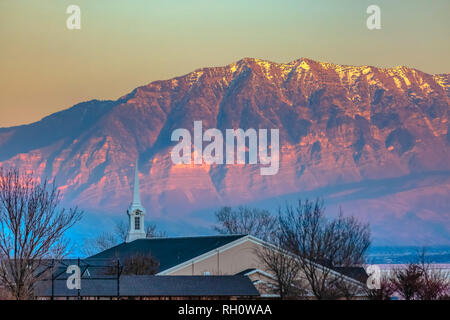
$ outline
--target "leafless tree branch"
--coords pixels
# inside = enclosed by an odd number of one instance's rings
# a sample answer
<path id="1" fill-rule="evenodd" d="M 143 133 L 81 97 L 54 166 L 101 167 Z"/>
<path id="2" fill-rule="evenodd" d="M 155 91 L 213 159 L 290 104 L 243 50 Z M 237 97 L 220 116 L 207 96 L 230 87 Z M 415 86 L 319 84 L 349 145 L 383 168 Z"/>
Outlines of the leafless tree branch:
<path id="1" fill-rule="evenodd" d="M 13 168 L 9 169 L 0 168 L 0 283 L 9 290 L 12 296 L 17 299 L 31 298 L 34 285 L 38 280 L 36 276 L 38 273 L 43 274 L 40 270 L 44 267 L 43 260 L 51 258 L 60 259 L 67 254 L 68 242 L 64 237 L 65 232 L 81 219 L 82 213 L 76 207 L 68 210 L 59 208 L 61 196 L 55 184 L 50 185 L 46 179 L 41 182 L 30 174 L 24 174 Z"/>

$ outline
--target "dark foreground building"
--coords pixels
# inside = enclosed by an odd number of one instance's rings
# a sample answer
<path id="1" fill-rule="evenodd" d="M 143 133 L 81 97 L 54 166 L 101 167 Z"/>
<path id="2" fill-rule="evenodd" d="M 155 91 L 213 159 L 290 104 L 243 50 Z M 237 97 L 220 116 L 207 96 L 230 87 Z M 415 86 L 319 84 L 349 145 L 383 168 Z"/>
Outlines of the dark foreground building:
<path id="1" fill-rule="evenodd" d="M 249 278 L 245 276 L 157 276 L 135 275 L 122 275 L 117 278 L 113 277 L 109 278 L 93 279 L 83 278 L 81 281 L 81 290 L 67 288 L 66 280 L 62 279 L 52 281 L 50 280 L 40 281 L 35 288 L 35 296 L 39 299 L 74 299 L 93 300 L 116 299 L 162 300 L 182 299 L 201 300 L 209 300 L 218 299 L 225 300 L 248 299 L 259 297 L 259 294 Z"/>

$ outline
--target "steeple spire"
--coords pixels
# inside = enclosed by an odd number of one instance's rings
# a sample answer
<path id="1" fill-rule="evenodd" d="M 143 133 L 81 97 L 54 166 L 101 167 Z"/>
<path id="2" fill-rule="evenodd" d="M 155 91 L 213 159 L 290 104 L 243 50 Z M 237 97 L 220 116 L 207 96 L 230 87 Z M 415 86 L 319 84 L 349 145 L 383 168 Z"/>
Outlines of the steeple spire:
<path id="1" fill-rule="evenodd" d="M 134 181 L 133 197 L 132 206 L 135 207 L 141 207 L 140 190 L 140 186 L 138 172 L 138 160 L 136 160 L 135 170 Z"/>
<path id="2" fill-rule="evenodd" d="M 146 234 L 144 228 L 144 218 L 146 210 L 141 204 L 140 191 L 139 175 L 138 174 L 138 159 L 136 162 L 134 173 L 134 177 L 133 198 L 127 213 L 129 217 L 129 226 L 127 235 L 126 242 L 130 242 L 135 240 L 140 239 L 146 238 Z"/>

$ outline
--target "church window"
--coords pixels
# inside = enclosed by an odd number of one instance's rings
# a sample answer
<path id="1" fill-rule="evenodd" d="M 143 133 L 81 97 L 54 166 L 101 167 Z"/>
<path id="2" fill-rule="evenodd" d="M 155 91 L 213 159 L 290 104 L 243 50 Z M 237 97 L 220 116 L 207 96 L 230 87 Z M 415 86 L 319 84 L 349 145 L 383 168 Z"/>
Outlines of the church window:
<path id="1" fill-rule="evenodd" d="M 135 217 L 134 221 L 135 223 L 135 230 L 139 230 L 140 228 L 140 217 Z"/>

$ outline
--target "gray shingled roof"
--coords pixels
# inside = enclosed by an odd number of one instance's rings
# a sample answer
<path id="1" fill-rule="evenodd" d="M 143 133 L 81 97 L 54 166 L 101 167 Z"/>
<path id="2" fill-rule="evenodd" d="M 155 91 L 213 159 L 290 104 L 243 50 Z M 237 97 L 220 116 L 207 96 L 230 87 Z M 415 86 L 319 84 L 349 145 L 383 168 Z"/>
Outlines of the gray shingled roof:
<path id="1" fill-rule="evenodd" d="M 368 276 L 364 268 L 362 267 L 357 266 L 355 267 L 333 267 L 332 269 L 344 275 L 354 279 L 362 283 L 366 283 L 368 278 Z"/>
<path id="2" fill-rule="evenodd" d="M 245 276 L 145 276 L 128 275 L 120 277 L 119 285 L 120 295 L 128 297 L 138 296 L 142 297 L 161 296 L 169 297 L 204 296 L 258 296 L 259 294 L 249 278 Z M 82 279 L 81 286 L 80 295 L 87 297 L 114 297 L 118 296 L 117 291 L 118 284 L 117 279 L 110 279 L 94 280 Z M 54 282 L 54 297 L 75 297 L 79 294 L 77 290 L 68 290 L 65 281 L 58 280 Z M 35 296 L 40 297 L 50 297 L 52 292 L 51 285 L 51 281 L 41 281 L 36 285 L 35 292 Z"/>
<path id="3" fill-rule="evenodd" d="M 125 258 L 137 253 L 144 254 L 151 254 L 160 262 L 159 272 L 163 271 L 229 243 L 241 238 L 246 235 L 219 235 L 215 236 L 179 237 L 167 238 L 139 239 L 128 243 L 124 243 L 99 253 L 88 258 L 85 260 L 94 259 L 119 259 L 123 262 Z"/>

